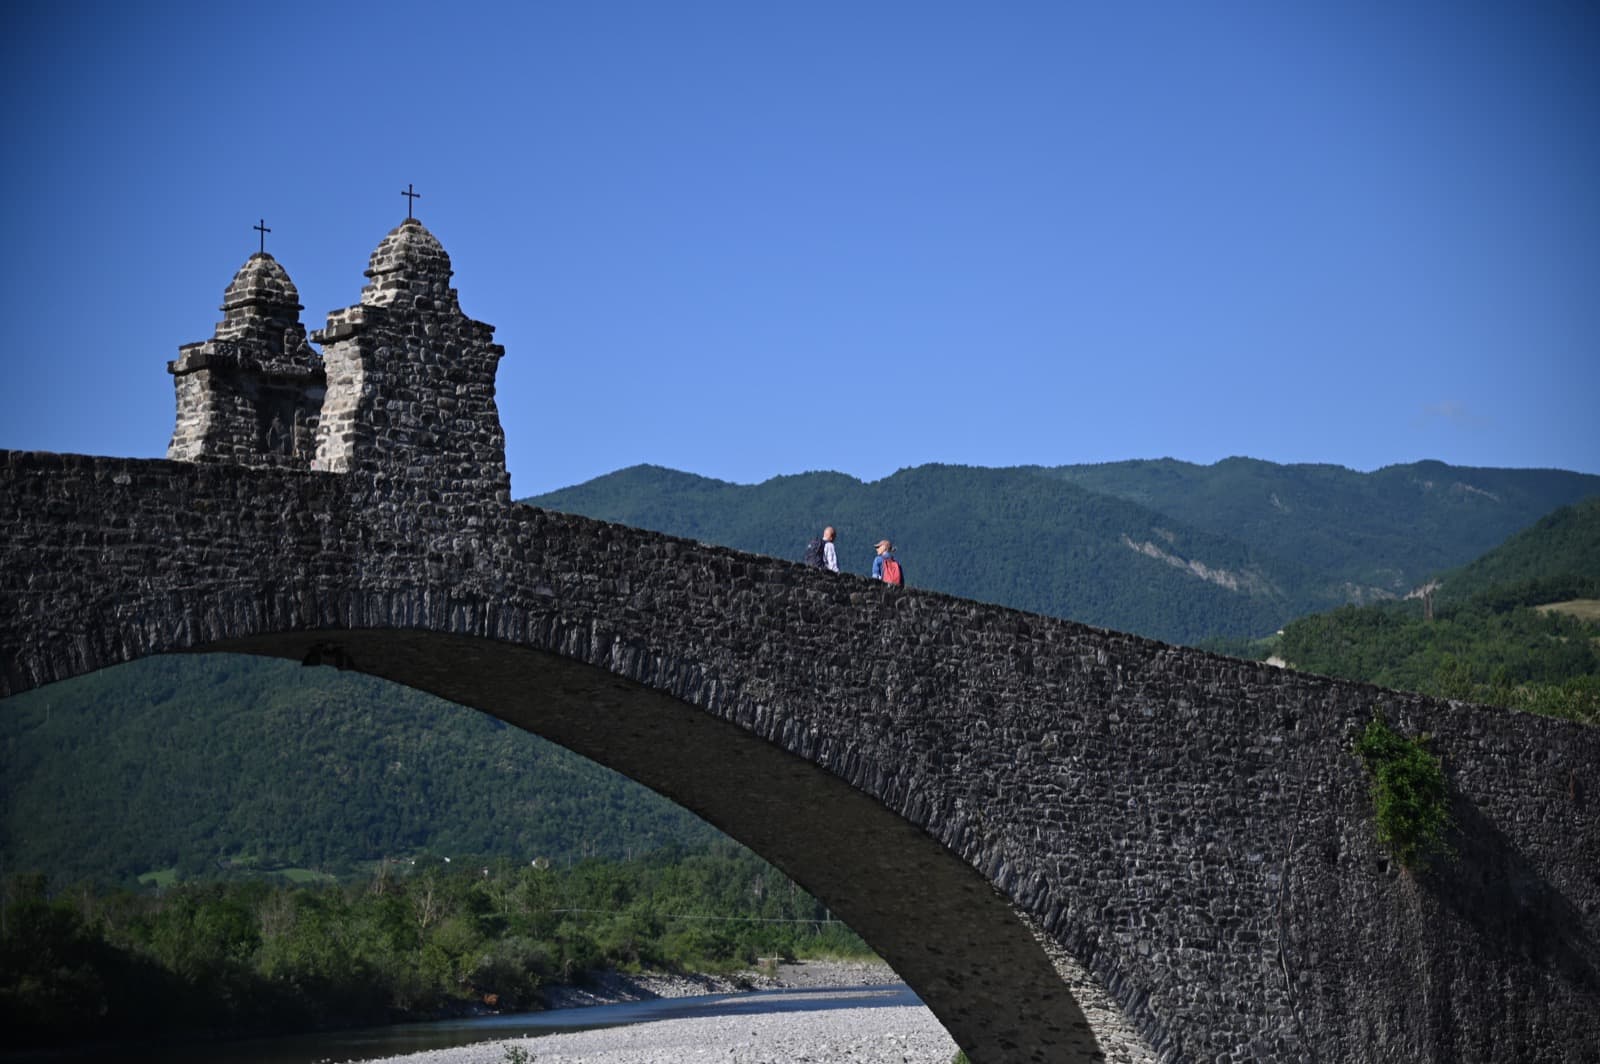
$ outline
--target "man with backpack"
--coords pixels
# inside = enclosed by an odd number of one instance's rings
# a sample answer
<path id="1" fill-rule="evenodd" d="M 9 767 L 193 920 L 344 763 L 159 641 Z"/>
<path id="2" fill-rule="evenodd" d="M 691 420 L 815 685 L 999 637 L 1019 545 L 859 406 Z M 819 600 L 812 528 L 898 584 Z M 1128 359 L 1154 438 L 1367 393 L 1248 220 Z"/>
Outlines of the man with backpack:
<path id="1" fill-rule="evenodd" d="M 808 543 L 804 557 L 805 564 L 837 573 L 839 569 L 835 544 L 836 532 L 831 525 L 824 529 L 821 538 L 814 538 Z"/>
<path id="2" fill-rule="evenodd" d="M 890 540 L 885 539 L 878 542 L 876 546 L 876 554 L 872 569 L 872 578 L 892 585 L 904 586 L 903 569 L 893 555 L 893 547 Z"/>

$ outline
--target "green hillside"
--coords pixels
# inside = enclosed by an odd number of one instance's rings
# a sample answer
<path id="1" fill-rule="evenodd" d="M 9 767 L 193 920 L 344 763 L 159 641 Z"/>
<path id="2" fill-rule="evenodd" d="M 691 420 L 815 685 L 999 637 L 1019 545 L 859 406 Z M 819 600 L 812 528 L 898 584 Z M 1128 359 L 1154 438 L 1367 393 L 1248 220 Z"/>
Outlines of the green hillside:
<path id="1" fill-rule="evenodd" d="M 1600 495 L 1553 511 L 1484 556 L 1443 576 L 1438 594 L 1443 602 L 1463 602 L 1480 596 L 1502 601 L 1519 596 L 1522 604 L 1537 604 L 1575 598 L 1600 598 Z"/>
<path id="2" fill-rule="evenodd" d="M 1600 722 L 1600 609 L 1600 526 L 1600 497 L 1555 511 L 1483 557 L 1440 577 L 1434 615 L 1428 618 L 1419 600 L 1346 608 L 1297 620 L 1284 628 L 1275 653 L 1296 668 L 1444 697 L 1473 700 L 1594 723 Z M 1561 610 L 1542 609 L 1553 603 L 1565 604 Z"/>
<path id="3" fill-rule="evenodd" d="M 774 556 L 798 559 L 807 538 L 829 523 L 837 527 L 842 570 L 868 575 L 877 539 L 892 538 L 911 583 L 967 597 L 1178 641 L 1214 634 L 1268 632 L 1298 611 L 1293 590 L 1316 581 L 1294 564 L 1261 554 L 1220 536 L 1185 527 L 1141 507 L 1027 471 L 925 465 L 868 485 L 833 472 L 781 477 L 748 488 L 652 467 L 634 467 L 572 489 L 528 500 L 536 505 L 596 517 Z M 1204 564 L 1209 580 L 1186 566 L 1191 559 Z"/>
<path id="4" fill-rule="evenodd" d="M 1248 458 L 1231 458 L 1207 467 L 1169 460 L 1058 467 L 1041 472 L 1144 505 L 1197 528 L 1236 539 L 1250 548 L 1293 559 L 1335 583 L 1337 597 L 1356 603 L 1408 592 L 1432 575 L 1475 559 L 1552 510 L 1600 494 L 1600 477 L 1564 471 L 1454 467 L 1432 461 L 1386 467 L 1368 474 L 1329 465 L 1281 465 Z"/>
<path id="5" fill-rule="evenodd" d="M 7 699 L 0 706 L 0 852 L 6 869 L 44 870 L 60 881 L 88 877 L 125 883 L 142 873 L 176 868 L 184 879 L 298 866 L 338 874 L 382 856 L 492 854 L 520 860 L 632 856 L 669 843 L 699 843 L 722 837 L 697 818 L 615 773 L 483 714 L 368 677 L 241 655 L 202 655 L 145 659 Z"/>
<path id="6" fill-rule="evenodd" d="M 1295 617 L 1348 603 L 1402 595 L 1442 569 L 1464 564 L 1556 507 L 1600 493 L 1600 477 L 1554 471 L 1474 470 L 1427 462 L 1363 474 L 1332 466 L 1287 466 L 1232 458 L 1208 467 L 1163 460 L 1043 469 L 922 466 L 867 484 L 837 473 L 811 473 L 742 486 L 649 466 L 634 467 L 527 502 L 780 557 L 798 558 L 806 538 L 827 523 L 838 527 L 843 568 L 865 574 L 877 539 L 893 538 L 912 581 L 921 586 L 1182 643 L 1265 635 Z"/>

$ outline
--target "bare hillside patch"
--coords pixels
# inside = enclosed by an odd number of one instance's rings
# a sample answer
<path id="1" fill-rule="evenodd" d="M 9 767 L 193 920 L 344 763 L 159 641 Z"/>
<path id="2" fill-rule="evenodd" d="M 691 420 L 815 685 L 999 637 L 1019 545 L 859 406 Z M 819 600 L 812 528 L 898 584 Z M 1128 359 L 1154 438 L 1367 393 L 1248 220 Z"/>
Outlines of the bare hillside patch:
<path id="1" fill-rule="evenodd" d="M 1535 608 L 1541 612 L 1552 612 L 1566 614 L 1584 622 L 1593 623 L 1600 622 L 1600 599 L 1578 599 L 1569 601 L 1546 604 Z"/>

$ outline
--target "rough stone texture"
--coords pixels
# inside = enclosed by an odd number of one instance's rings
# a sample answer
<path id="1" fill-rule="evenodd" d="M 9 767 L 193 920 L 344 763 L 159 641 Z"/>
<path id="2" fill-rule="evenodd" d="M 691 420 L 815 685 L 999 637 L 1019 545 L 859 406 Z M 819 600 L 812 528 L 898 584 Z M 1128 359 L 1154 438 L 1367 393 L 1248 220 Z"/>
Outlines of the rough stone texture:
<path id="1" fill-rule="evenodd" d="M 1163 1060 L 1585 1061 L 1599 1042 L 1600 821 L 1594 807 L 1600 735 L 1575 725 L 1318 678 L 917 590 L 906 590 L 594 521 L 499 502 L 443 509 L 405 479 L 0 452 L 0 519 L 7 531 L 0 575 L 0 669 L 6 694 L 152 653 L 194 649 L 246 650 L 348 665 L 478 707 L 620 769 L 694 810 L 776 862 L 876 944 L 977 1061 L 1090 1059 L 1078 1009 L 1026 926 L 1033 923 L 1096 976 Z M 1395 872 L 1375 843 L 1365 776 L 1348 743 L 1376 707 L 1405 732 L 1431 732 L 1454 789 L 1461 861 L 1425 877 Z"/>
<path id="2" fill-rule="evenodd" d="M 460 315 L 445 252 L 418 222 L 406 221 L 374 251 L 361 304 L 330 316 L 316 468 L 274 468 L 250 447 L 244 408 L 181 420 L 173 446 L 203 462 L 146 461 L 0 451 L 0 696 L 155 653 L 231 649 L 357 669 L 476 707 L 616 768 L 693 810 L 781 867 L 873 943 L 978 1063 L 1154 1058 L 1164 1061 L 1593 1061 L 1600 1042 L 1600 730 L 1325 679 L 511 503 L 492 377 L 501 352 L 489 327 Z M 1430 732 L 1452 784 L 1460 860 L 1421 877 L 1395 871 L 1375 843 L 1367 781 L 1350 740 L 1375 709 L 1406 733 Z M 235 279 L 213 347 L 185 348 L 178 380 L 212 371 L 223 342 L 291 346 L 293 287 L 270 260 L 257 255 Z M 1116 1033 L 1107 993 L 1147 1044 Z"/>
<path id="3" fill-rule="evenodd" d="M 180 347 L 180 357 L 167 365 L 175 380 L 178 414 L 167 457 L 178 460 L 228 462 L 241 465 L 309 468 L 315 451 L 317 423 L 325 386 L 321 361 L 307 342 L 297 290 L 280 264 L 269 253 L 252 254 L 226 289 L 222 306 L 224 317 L 210 340 Z"/>
<path id="4" fill-rule="evenodd" d="M 505 349 L 492 342 L 493 327 L 466 317 L 449 282 L 453 272 L 449 258 L 435 237 L 415 219 L 408 219 L 385 237 L 371 255 L 360 303 L 328 316 L 327 327 L 313 336 L 323 347 L 329 388 L 318 430 L 317 469 L 338 472 L 374 470 L 428 484 L 446 506 L 463 497 L 486 497 L 509 503 L 509 478 L 504 459 L 504 436 L 495 402 L 495 372 Z"/>
<path id="5" fill-rule="evenodd" d="M 504 348 L 493 343 L 493 327 L 466 317 L 449 282 L 453 272 L 448 254 L 420 221 L 410 217 L 381 241 L 371 255 L 360 303 L 329 315 L 327 327 L 312 336 L 325 347 L 320 356 L 308 345 L 296 289 L 281 265 L 268 253 L 253 254 L 226 289 L 223 318 L 212 339 L 180 348 L 180 358 L 168 364 L 177 385 L 177 420 L 167 457 L 177 460 L 346 472 L 357 470 L 429 484 L 436 504 L 447 506 L 478 498 L 511 501 L 503 434 L 495 401 L 495 373 Z"/>

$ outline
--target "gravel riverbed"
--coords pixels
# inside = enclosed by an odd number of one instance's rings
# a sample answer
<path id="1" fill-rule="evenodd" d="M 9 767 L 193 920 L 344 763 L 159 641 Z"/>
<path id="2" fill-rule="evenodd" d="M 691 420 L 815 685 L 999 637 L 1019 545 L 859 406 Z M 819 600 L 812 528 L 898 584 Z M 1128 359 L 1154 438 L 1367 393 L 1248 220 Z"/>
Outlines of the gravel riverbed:
<path id="1" fill-rule="evenodd" d="M 712 994 L 751 989 L 855 987 L 864 1007 L 820 1011 L 660 1020 L 621 1027 L 495 1041 L 393 1057 L 366 1064 L 507 1064 L 520 1058 L 534 1064 L 664 1064 L 717 1061 L 726 1064 L 844 1064 L 949 1064 L 957 1046 L 927 1008 L 872 1004 L 878 988 L 899 980 L 886 965 L 848 962 L 804 962 L 779 966 L 775 974 L 756 971 L 725 980 L 702 977 L 628 976 L 616 972 L 591 981 L 587 988 L 564 988 L 549 995 L 551 1007 Z"/>

